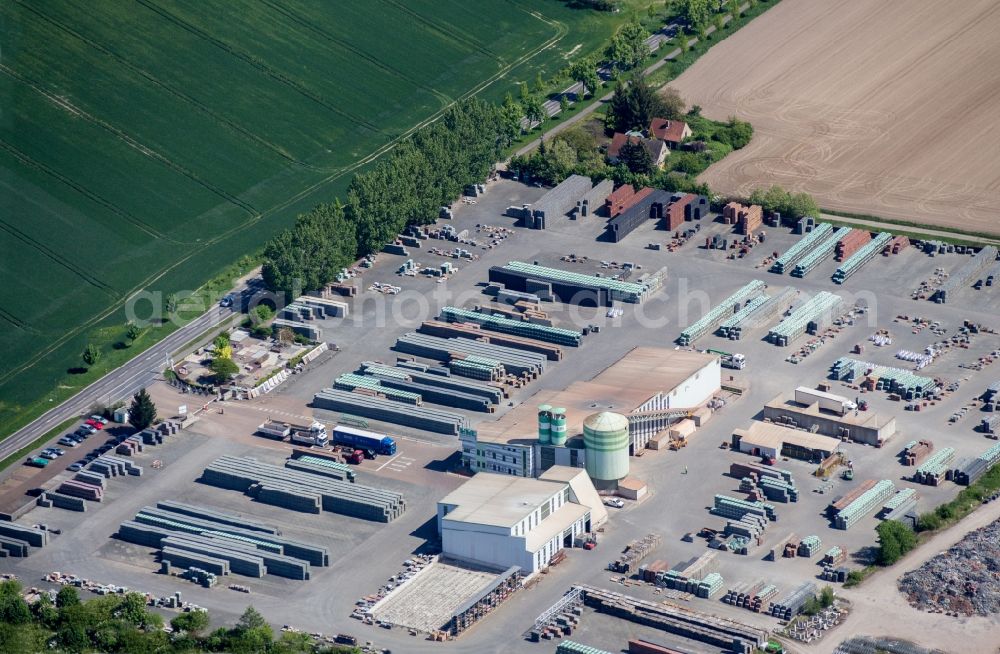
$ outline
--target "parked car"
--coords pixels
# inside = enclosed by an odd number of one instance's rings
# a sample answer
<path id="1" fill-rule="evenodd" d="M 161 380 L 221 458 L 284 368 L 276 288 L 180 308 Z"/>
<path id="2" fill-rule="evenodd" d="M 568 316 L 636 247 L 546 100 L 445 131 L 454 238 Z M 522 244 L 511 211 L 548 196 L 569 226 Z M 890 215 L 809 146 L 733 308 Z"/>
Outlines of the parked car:
<path id="1" fill-rule="evenodd" d="M 32 457 L 28 456 L 26 461 L 26 465 L 39 468 L 44 468 L 49 464 L 49 460 L 47 458 L 39 457 Z"/>
<path id="2" fill-rule="evenodd" d="M 615 498 L 609 498 L 605 499 L 603 503 L 607 506 L 618 508 L 624 508 L 624 503 L 621 499 Z"/>
<path id="3" fill-rule="evenodd" d="M 90 418 L 84 423 L 92 427 L 96 430 L 100 430 L 104 428 L 106 423 L 102 420 L 97 420 Z"/>
<path id="4" fill-rule="evenodd" d="M 46 451 L 47 450 L 54 453 L 58 456 L 62 456 L 66 453 L 63 449 L 55 447 L 46 448 Z"/>
<path id="5" fill-rule="evenodd" d="M 77 441 L 71 438 L 67 437 L 62 437 L 57 443 L 64 446 L 69 447 L 75 447 L 79 444 Z"/>
<path id="6" fill-rule="evenodd" d="M 80 429 L 90 434 L 94 433 L 99 430 L 91 424 L 85 424 L 81 425 Z"/>
<path id="7" fill-rule="evenodd" d="M 80 471 L 86 463 L 82 461 L 78 461 L 68 466 L 67 470 L 74 472 Z"/>
<path id="8" fill-rule="evenodd" d="M 79 427 L 74 433 L 75 436 L 78 436 L 84 439 L 90 436 L 93 432 L 83 426 Z"/>
<path id="9" fill-rule="evenodd" d="M 93 414 L 89 416 L 89 419 L 97 421 L 106 424 L 108 423 L 108 419 L 101 415 L 97 414 Z"/>

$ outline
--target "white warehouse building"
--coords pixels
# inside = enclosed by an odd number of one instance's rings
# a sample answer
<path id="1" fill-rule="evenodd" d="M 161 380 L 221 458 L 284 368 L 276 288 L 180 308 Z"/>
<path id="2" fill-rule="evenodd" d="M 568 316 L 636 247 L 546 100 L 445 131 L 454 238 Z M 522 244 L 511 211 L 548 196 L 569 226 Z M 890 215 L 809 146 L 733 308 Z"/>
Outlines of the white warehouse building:
<path id="1" fill-rule="evenodd" d="M 584 469 L 553 465 L 537 479 L 480 472 L 460 487 L 438 502 L 437 519 L 443 554 L 449 558 L 499 569 L 519 566 L 525 576 L 533 574 L 547 566 L 555 554 L 565 548 L 572 547 L 578 536 L 594 531 L 606 522 L 608 513 Z"/>

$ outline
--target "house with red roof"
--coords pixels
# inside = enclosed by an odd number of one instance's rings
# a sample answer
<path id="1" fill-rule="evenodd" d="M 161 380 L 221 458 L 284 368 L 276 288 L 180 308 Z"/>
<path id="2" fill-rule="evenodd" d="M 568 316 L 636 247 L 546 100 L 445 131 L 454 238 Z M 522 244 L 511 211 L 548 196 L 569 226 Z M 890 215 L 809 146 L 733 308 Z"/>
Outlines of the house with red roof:
<path id="1" fill-rule="evenodd" d="M 670 149 L 674 149 L 678 148 L 683 140 L 692 136 L 692 131 L 686 122 L 675 120 L 670 120 L 662 118 L 652 118 L 648 132 L 650 137 L 664 141 Z"/>

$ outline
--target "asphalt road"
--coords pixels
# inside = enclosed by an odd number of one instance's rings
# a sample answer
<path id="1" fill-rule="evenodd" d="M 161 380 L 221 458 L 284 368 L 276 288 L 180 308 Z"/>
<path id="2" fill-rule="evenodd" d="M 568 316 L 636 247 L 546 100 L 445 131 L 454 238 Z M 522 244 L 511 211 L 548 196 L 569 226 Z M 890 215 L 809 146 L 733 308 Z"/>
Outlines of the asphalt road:
<path id="1" fill-rule="evenodd" d="M 147 350 L 88 386 L 72 397 L 47 412 L 0 442 L 0 459 L 4 459 L 30 444 L 51 429 L 72 417 L 81 415 L 96 403 L 109 404 L 129 396 L 148 385 L 161 375 L 169 356 L 213 326 L 218 325 L 233 314 L 232 309 L 216 306 L 171 334 Z"/>

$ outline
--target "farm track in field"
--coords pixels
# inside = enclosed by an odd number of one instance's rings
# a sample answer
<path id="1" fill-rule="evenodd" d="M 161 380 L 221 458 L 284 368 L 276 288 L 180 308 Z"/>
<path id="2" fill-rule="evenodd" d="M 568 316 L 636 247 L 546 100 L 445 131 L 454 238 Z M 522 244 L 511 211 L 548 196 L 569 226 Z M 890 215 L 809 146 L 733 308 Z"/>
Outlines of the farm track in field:
<path id="1" fill-rule="evenodd" d="M 113 50 L 87 37 L 56 19 L 41 12 L 34 6 L 24 3 L 24 0 L 16 0 L 24 9 L 58 29 L 106 56 L 110 57 L 118 64 L 162 90 L 181 100 L 198 111 L 207 115 L 224 127 L 239 135 L 251 143 L 263 147 L 292 164 L 304 168 L 321 172 L 327 172 L 334 169 L 318 167 L 294 157 L 284 149 L 212 109 L 188 94 L 164 82 L 148 71 L 137 66 Z"/>
<path id="2" fill-rule="evenodd" d="M 453 101 L 451 97 L 407 75 L 401 71 L 328 31 L 317 26 L 311 21 L 299 15 L 292 10 L 269 0 L 262 0 L 262 4 L 270 8 L 288 19 L 338 47 L 365 60 L 381 70 L 416 87 L 426 91 L 437 97 L 441 104 L 441 107 L 445 107 Z"/>
<path id="3" fill-rule="evenodd" d="M 403 3 L 393 0 L 382 0 L 383 2 L 392 6 L 412 17 L 416 21 L 445 39 L 469 49 L 480 52 L 488 57 L 497 61 L 500 66 L 504 66 L 504 58 L 472 39 L 467 38 L 462 35 L 460 30 L 443 27 L 436 22 L 414 11 Z"/>
<path id="4" fill-rule="evenodd" d="M 182 29 L 212 45 L 233 57 L 250 65 L 271 79 L 291 88 L 297 93 L 324 108 L 376 134 L 386 134 L 383 130 L 370 121 L 338 107 L 322 96 L 310 90 L 300 82 L 274 69 L 261 59 L 234 47 L 215 37 L 148 0 L 135 0 L 140 4 Z"/>
<path id="5" fill-rule="evenodd" d="M 0 148 L 6 151 L 23 164 L 42 172 L 94 202 L 104 207 L 125 220 L 151 237 L 178 244 L 179 242 L 174 241 L 148 223 L 131 214 L 117 205 L 79 183 L 46 165 L 32 158 L 4 140 L 0 137 Z"/>
<path id="6" fill-rule="evenodd" d="M 249 214 L 253 214 L 258 211 L 250 204 L 230 193 L 205 180 L 189 169 L 177 163 L 153 149 L 143 144 L 126 132 L 50 93 L 33 81 L 13 71 L 4 65 L 0 64 L 0 71 L 22 83 L 41 95 L 54 104 L 114 135 L 117 139 L 146 156 L 160 163 Z"/>
<path id="7" fill-rule="evenodd" d="M 0 217 L 0 229 L 47 258 L 54 264 L 64 268 L 70 272 L 101 291 L 113 299 L 121 297 L 121 293 L 110 285 L 89 273 L 84 269 L 67 261 L 65 257 L 54 251 L 43 243 L 25 233 Z"/>

